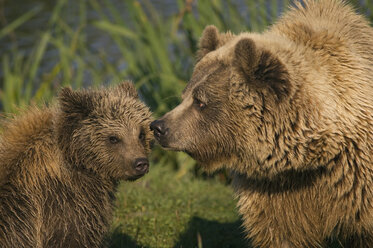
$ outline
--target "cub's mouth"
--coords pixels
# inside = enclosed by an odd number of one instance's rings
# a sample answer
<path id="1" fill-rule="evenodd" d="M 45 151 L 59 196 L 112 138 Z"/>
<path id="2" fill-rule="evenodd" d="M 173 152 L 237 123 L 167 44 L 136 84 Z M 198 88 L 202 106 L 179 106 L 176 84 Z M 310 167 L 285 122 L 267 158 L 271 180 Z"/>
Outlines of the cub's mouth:
<path id="1" fill-rule="evenodd" d="M 142 175 L 137 175 L 128 177 L 124 180 L 129 181 L 135 181 L 140 178 L 144 176 L 144 174 Z"/>
<path id="2" fill-rule="evenodd" d="M 132 165 L 133 168 L 129 171 L 131 171 L 129 176 L 128 174 L 125 179 L 127 181 L 134 181 L 142 177 L 149 172 L 149 162 L 147 158 L 143 157 L 141 158 L 137 158 Z"/>

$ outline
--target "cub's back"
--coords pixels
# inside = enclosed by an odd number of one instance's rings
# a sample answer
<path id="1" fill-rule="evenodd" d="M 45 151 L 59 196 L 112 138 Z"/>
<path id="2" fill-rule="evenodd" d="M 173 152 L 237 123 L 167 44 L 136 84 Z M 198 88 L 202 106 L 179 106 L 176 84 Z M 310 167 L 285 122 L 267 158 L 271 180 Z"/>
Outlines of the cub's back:
<path id="1" fill-rule="evenodd" d="M 57 150 L 53 136 L 53 113 L 51 109 L 47 108 L 40 108 L 32 107 L 23 113 L 11 119 L 6 120 L 0 140 L 0 185 L 9 180 L 31 180 L 36 179 L 48 174 L 59 172 Z"/>

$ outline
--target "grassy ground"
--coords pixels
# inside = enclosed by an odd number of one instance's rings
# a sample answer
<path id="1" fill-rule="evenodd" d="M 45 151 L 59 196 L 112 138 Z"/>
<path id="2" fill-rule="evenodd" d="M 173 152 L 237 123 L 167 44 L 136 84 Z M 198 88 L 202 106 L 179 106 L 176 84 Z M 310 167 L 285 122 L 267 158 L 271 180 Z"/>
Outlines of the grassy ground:
<path id="1" fill-rule="evenodd" d="M 193 177 L 190 173 L 182 174 L 170 168 L 161 166 L 153 166 L 150 173 L 143 178 L 135 182 L 125 182 L 120 185 L 113 226 L 113 232 L 111 236 L 111 247 L 213 247 L 245 247 L 249 244 L 244 240 L 243 231 L 239 217 L 236 212 L 232 189 L 228 186 L 214 179 L 206 180 Z"/>

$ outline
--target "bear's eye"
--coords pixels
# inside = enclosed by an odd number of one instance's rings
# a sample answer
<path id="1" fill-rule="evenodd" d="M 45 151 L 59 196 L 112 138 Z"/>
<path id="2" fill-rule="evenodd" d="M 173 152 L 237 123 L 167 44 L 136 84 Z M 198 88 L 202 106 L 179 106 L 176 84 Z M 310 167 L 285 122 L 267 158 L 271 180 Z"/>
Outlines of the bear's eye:
<path id="1" fill-rule="evenodd" d="M 146 140 L 145 139 L 145 134 L 144 130 L 141 129 L 139 136 L 139 139 L 142 141 Z"/>
<path id="2" fill-rule="evenodd" d="M 120 142 L 120 139 L 118 137 L 114 136 L 109 136 L 109 140 L 111 144 L 116 144 Z"/>
<path id="3" fill-rule="evenodd" d="M 206 104 L 196 98 L 194 98 L 194 103 L 193 104 L 198 108 L 202 110 L 203 109 L 206 107 Z"/>

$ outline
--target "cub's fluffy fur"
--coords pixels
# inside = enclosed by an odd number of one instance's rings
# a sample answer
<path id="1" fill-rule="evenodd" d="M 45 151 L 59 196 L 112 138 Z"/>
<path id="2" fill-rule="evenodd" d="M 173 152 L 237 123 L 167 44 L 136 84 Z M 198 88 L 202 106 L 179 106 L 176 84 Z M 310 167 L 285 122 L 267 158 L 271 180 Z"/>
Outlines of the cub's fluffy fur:
<path id="1" fill-rule="evenodd" d="M 97 90 L 73 91 L 68 88 L 63 89 L 59 96 L 58 107 L 32 108 L 13 120 L 9 120 L 3 131 L 0 142 L 0 246 L 5 247 L 101 247 L 111 219 L 115 189 L 119 180 L 134 180 L 148 171 L 146 156 L 149 151 L 149 142 L 152 136 L 149 127 L 151 113 L 145 105 L 139 101 L 136 91 L 131 83 L 123 83 L 115 88 Z M 139 157 L 142 162 L 140 168 L 135 162 Z"/>

